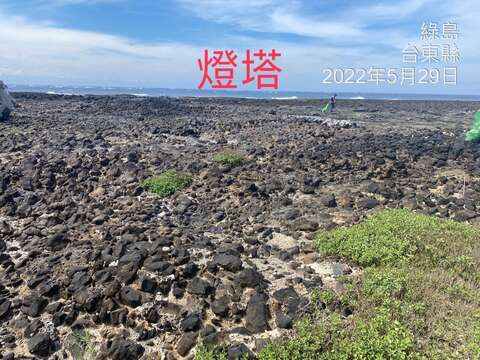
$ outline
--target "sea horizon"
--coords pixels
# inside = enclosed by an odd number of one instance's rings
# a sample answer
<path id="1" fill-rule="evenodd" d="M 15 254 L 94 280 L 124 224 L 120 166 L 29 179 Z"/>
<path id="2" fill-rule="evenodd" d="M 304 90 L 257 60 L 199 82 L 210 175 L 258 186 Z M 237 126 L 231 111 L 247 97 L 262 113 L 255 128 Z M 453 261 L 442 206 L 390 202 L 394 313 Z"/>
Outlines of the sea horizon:
<path id="1" fill-rule="evenodd" d="M 12 92 L 35 92 L 56 95 L 128 95 L 140 97 L 159 97 L 163 96 L 174 97 L 227 97 L 236 98 L 272 100 L 290 100 L 327 99 L 334 93 L 321 91 L 291 91 L 287 90 L 271 91 L 241 90 L 208 90 L 138 87 L 108 86 L 85 86 L 51 85 L 27 85 L 11 84 L 8 89 Z M 361 91 L 355 92 L 349 91 L 347 92 L 337 92 L 339 99 L 354 100 L 420 100 L 471 101 L 480 101 L 480 95 L 464 94 L 439 94 L 417 93 L 399 93 L 365 92 Z"/>

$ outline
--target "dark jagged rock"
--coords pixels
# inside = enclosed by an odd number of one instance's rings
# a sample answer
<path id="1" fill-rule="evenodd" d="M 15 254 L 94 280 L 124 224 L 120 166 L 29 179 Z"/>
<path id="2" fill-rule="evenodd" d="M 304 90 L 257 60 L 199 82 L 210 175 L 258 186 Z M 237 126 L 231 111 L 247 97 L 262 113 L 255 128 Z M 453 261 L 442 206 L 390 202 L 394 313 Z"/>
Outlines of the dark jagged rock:
<path id="1" fill-rule="evenodd" d="M 186 356 L 191 349 L 195 346 L 198 335 L 198 333 L 194 332 L 187 332 L 182 335 L 176 345 L 176 350 L 180 356 Z"/>
<path id="2" fill-rule="evenodd" d="M 209 294 L 211 292 L 212 288 L 211 284 L 205 280 L 200 278 L 193 278 L 189 283 L 187 287 L 187 292 L 197 295 L 205 296 Z"/>
<path id="3" fill-rule="evenodd" d="M 366 198 L 368 199 L 362 199 L 357 202 L 357 206 L 360 208 L 365 209 L 372 209 L 380 204 L 378 200 L 370 198 Z"/>
<path id="4" fill-rule="evenodd" d="M 195 331 L 199 329 L 201 325 L 202 322 L 200 316 L 197 314 L 190 314 L 181 321 L 180 327 L 182 331 Z"/>
<path id="5" fill-rule="evenodd" d="M 264 278 L 263 275 L 256 270 L 252 268 L 248 268 L 243 270 L 237 275 L 236 280 L 239 285 L 243 287 L 247 287 L 254 288 L 259 287 L 261 288 L 266 286 L 266 283 Z"/>
<path id="6" fill-rule="evenodd" d="M 124 338 L 120 336 L 116 336 L 110 344 L 107 345 L 107 349 L 106 354 L 113 360 L 136 360 L 140 359 L 143 354 L 145 350 L 143 346 L 131 340 Z"/>
<path id="7" fill-rule="evenodd" d="M 123 303 L 131 307 L 136 307 L 140 305 L 141 303 L 142 298 L 141 293 L 136 290 L 128 286 L 126 287 L 121 288 L 120 293 L 120 298 Z"/>
<path id="8" fill-rule="evenodd" d="M 47 357 L 50 353 L 54 351 L 55 347 L 54 343 L 48 334 L 43 333 L 39 333 L 28 340 L 28 349 L 32 354 L 37 355 L 41 357 Z"/>
<path id="9" fill-rule="evenodd" d="M 242 266 L 242 262 L 239 256 L 232 255 L 228 254 L 216 254 L 213 259 L 213 263 L 229 271 L 234 272 L 241 270 Z"/>
<path id="10" fill-rule="evenodd" d="M 23 299 L 21 309 L 22 312 L 27 315 L 32 317 L 36 317 L 39 316 L 47 304 L 47 300 L 44 298 L 40 296 L 35 294 L 31 294 Z"/>
<path id="11" fill-rule="evenodd" d="M 235 344 L 231 346 L 230 346 L 227 352 L 227 356 L 229 360 L 237 360 L 254 359 L 255 357 L 251 350 L 244 344 Z"/>
<path id="12" fill-rule="evenodd" d="M 260 293 L 255 293 L 250 299 L 247 305 L 246 311 L 245 326 L 250 333 L 259 333 L 269 329 L 268 321 L 269 317 L 269 312 L 267 304 L 267 295 Z"/>

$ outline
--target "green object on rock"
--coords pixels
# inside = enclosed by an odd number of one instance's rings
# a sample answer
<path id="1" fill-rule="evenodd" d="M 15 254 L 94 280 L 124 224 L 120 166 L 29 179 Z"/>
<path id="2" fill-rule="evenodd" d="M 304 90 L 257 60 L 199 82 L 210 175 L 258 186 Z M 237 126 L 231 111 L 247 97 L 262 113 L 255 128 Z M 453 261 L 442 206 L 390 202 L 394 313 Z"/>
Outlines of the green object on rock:
<path id="1" fill-rule="evenodd" d="M 328 103 L 322 108 L 322 112 L 326 112 L 328 109 L 330 105 L 330 103 Z"/>
<path id="2" fill-rule="evenodd" d="M 192 180 L 191 174 L 180 172 L 173 170 L 169 170 L 159 175 L 149 178 L 144 181 L 143 186 L 146 190 L 157 194 L 163 197 L 172 195 L 178 191 L 183 189 L 187 187 L 191 184 Z"/>
<path id="3" fill-rule="evenodd" d="M 232 151 L 226 150 L 218 153 L 214 155 L 213 160 L 220 163 L 228 165 L 235 166 L 242 164 L 245 160 L 244 156 L 239 153 Z"/>
<path id="4" fill-rule="evenodd" d="M 480 111 L 477 111 L 474 117 L 474 121 L 471 130 L 470 130 L 466 133 L 465 140 L 471 142 L 476 142 L 480 141 Z"/>

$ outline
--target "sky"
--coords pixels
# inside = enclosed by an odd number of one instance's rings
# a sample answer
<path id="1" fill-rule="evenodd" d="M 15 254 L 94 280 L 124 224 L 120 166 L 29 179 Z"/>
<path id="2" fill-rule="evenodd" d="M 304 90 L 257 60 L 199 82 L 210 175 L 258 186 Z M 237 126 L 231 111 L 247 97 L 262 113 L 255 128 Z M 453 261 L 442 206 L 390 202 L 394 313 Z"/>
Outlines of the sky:
<path id="1" fill-rule="evenodd" d="M 278 74 L 280 91 L 394 92 L 480 95 L 479 47 L 477 26 L 480 4 L 478 0 L 445 1 L 433 0 L 240 0 L 0 0 L 0 78 L 8 84 L 36 85 L 151 87 L 158 88 L 195 89 L 204 77 L 198 63 L 205 50 L 234 50 L 238 56 L 235 80 L 239 90 L 255 89 L 256 80 L 243 85 L 246 51 L 275 50 L 282 55 L 273 62 L 283 71 Z M 441 46 L 447 43 L 458 48 L 459 59 L 457 63 L 441 61 L 430 64 L 420 57 L 416 65 L 417 79 L 415 85 L 401 84 L 401 68 L 413 66 L 404 62 L 403 51 L 414 46 L 421 52 L 430 43 Z M 426 41 L 421 39 L 422 24 L 437 23 L 441 35 L 443 23 L 457 23 L 459 34 L 458 39 Z M 367 70 L 366 80 L 371 69 L 396 69 L 397 79 L 390 84 L 384 81 L 361 81 L 362 69 Z M 417 84 L 423 68 L 439 68 L 439 84 Z M 457 67 L 457 84 L 444 84 L 441 78 L 445 67 Z M 329 68 L 337 72 L 337 83 L 328 84 Z M 361 83 L 344 84 L 341 75 L 355 75 L 350 79 Z M 435 82 L 435 72 L 429 72 L 425 82 Z M 210 68 L 210 74 L 214 79 L 214 70 Z M 261 65 L 258 58 L 254 66 Z"/>

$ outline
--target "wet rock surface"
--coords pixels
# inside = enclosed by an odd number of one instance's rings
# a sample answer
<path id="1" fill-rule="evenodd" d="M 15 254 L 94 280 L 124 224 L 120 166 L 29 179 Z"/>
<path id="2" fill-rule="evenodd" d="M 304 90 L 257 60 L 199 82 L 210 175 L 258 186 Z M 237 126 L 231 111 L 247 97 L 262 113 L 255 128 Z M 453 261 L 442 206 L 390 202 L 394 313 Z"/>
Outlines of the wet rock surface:
<path id="1" fill-rule="evenodd" d="M 321 101 L 280 101 L 225 99 L 186 99 L 84 96 L 62 96 L 14 93 L 20 106 L 9 123 L 0 123 L 0 356 L 69 358 L 73 356 L 67 341 L 81 331 L 87 332 L 96 348 L 95 357 L 106 359 L 174 358 L 191 356 L 200 341 L 210 344 L 227 343 L 229 358 L 241 358 L 256 350 L 256 344 L 288 331 L 300 316 L 315 288 L 342 291 L 342 278 L 358 275 L 360 269 L 316 255 L 312 239 L 316 231 L 356 223 L 371 212 L 388 207 L 408 207 L 424 213 L 478 223 L 480 198 L 480 146 L 463 142 L 463 134 L 480 104 L 467 102 L 341 101 L 337 113 L 321 114 Z M 171 168 L 193 174 L 193 185 L 169 198 L 161 198 L 142 189 L 144 179 Z M 245 155 L 246 161 L 237 166 L 222 165 L 211 160 L 215 152 L 230 148 Z"/>

